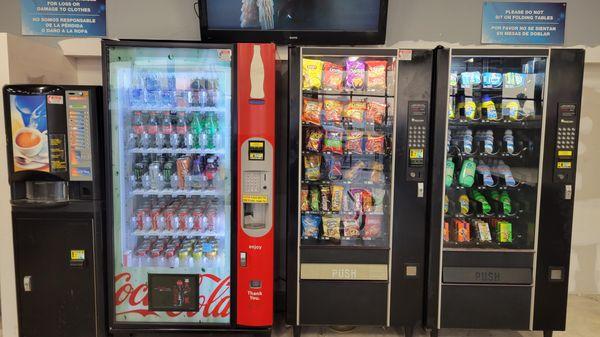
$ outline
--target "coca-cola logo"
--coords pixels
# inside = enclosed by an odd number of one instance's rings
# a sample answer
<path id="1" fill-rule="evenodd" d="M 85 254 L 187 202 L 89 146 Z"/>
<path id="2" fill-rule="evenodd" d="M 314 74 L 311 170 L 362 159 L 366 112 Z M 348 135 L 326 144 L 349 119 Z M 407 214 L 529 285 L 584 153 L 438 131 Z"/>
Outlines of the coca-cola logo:
<path id="1" fill-rule="evenodd" d="M 168 311 L 164 312 L 168 317 L 177 317 L 183 315 L 186 317 L 193 317 L 200 314 L 203 318 L 224 318 L 230 316 L 230 277 L 221 278 L 212 274 L 199 274 L 199 284 L 201 289 L 206 282 L 215 284 L 214 290 L 209 294 L 199 294 L 199 307 L 197 312 L 180 312 Z M 150 316 L 160 316 L 163 312 L 159 312 L 148 310 L 148 287 L 146 283 L 134 284 L 130 273 L 125 272 L 115 275 L 115 286 L 116 290 L 114 299 L 117 310 L 116 315 L 135 314 L 145 317 Z M 125 310 L 121 311 L 122 306 Z"/>

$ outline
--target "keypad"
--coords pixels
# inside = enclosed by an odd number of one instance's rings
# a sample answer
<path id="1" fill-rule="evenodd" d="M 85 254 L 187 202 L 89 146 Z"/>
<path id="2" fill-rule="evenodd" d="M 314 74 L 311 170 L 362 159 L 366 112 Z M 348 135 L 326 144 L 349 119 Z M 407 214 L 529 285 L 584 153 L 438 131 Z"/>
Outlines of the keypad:
<path id="1" fill-rule="evenodd" d="M 427 140 L 426 136 L 426 130 L 425 126 L 414 125 L 410 125 L 408 132 L 408 148 L 425 148 Z"/>
<path id="2" fill-rule="evenodd" d="M 557 134 L 557 149 L 562 150 L 574 150 L 576 145 L 576 129 L 573 127 L 559 127 Z"/>

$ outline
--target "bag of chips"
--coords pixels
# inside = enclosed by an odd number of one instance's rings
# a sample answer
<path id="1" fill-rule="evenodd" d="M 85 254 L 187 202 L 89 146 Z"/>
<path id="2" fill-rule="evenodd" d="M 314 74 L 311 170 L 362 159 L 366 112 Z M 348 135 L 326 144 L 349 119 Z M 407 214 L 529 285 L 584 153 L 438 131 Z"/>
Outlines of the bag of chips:
<path id="1" fill-rule="evenodd" d="M 302 238 L 309 238 L 318 239 L 319 235 L 319 229 L 321 222 L 321 217 L 317 215 L 308 214 L 310 215 L 302 215 L 301 219 L 302 227 Z"/>
<path id="2" fill-rule="evenodd" d="M 384 178 L 383 171 L 384 167 L 383 163 L 378 162 L 374 160 L 371 164 L 370 168 L 371 172 L 370 180 L 371 182 L 376 184 L 378 183 L 382 183 Z"/>
<path id="3" fill-rule="evenodd" d="M 365 213 L 369 212 L 367 213 L 373 212 L 374 207 L 373 196 L 370 190 L 364 189 L 362 193 L 362 204 L 363 210 Z"/>
<path id="4" fill-rule="evenodd" d="M 380 125 L 383 124 L 384 119 L 387 105 L 383 103 L 375 102 L 371 101 L 367 103 L 367 106 L 365 119 L 368 123 L 372 123 Z"/>
<path id="5" fill-rule="evenodd" d="M 382 90 L 386 90 L 386 79 L 387 61 L 383 60 L 378 60 L 374 61 L 366 61 L 367 71 L 367 86 L 368 90 L 374 90 L 372 91 Z"/>
<path id="6" fill-rule="evenodd" d="M 319 188 L 316 186 L 312 186 L 309 193 L 310 209 L 311 211 L 318 212 L 320 209 L 319 199 L 320 197 L 319 192 Z"/>
<path id="7" fill-rule="evenodd" d="M 310 90 L 312 89 L 317 90 L 321 89 L 322 85 L 322 80 L 321 82 L 323 67 L 323 61 L 310 59 L 302 59 L 303 77 L 303 90 Z"/>
<path id="8" fill-rule="evenodd" d="M 344 174 L 344 179 L 350 181 L 356 178 L 362 169 L 366 167 L 365 163 L 362 161 L 357 161 L 352 165 L 350 169 L 345 171 Z"/>
<path id="9" fill-rule="evenodd" d="M 325 152 L 330 152 L 339 154 L 343 154 L 342 140 L 343 136 L 343 129 L 339 128 L 330 128 L 326 130 L 325 134 L 323 150 Z"/>
<path id="10" fill-rule="evenodd" d="M 342 208 L 343 197 L 343 193 L 344 189 L 343 186 L 336 185 L 332 185 L 331 188 L 331 211 L 334 212 L 340 212 Z"/>
<path id="11" fill-rule="evenodd" d="M 346 88 L 350 90 L 356 90 L 360 91 L 364 90 L 365 78 L 365 65 L 362 61 L 354 60 L 348 60 L 346 63 Z"/>
<path id="12" fill-rule="evenodd" d="M 365 224 L 363 230 L 363 239 L 376 239 L 381 237 L 383 233 L 383 217 L 379 215 L 365 215 Z"/>
<path id="13" fill-rule="evenodd" d="M 373 134 L 375 135 L 369 135 L 366 140 L 365 147 L 365 152 L 371 154 L 385 154 L 385 136 L 383 135 L 379 135 Z"/>
<path id="14" fill-rule="evenodd" d="M 324 99 L 324 108 L 325 112 L 324 121 L 330 123 L 340 123 L 342 120 L 342 114 L 344 109 L 344 105 L 342 101 L 337 100 L 333 99 Z"/>
<path id="15" fill-rule="evenodd" d="M 338 156 L 332 155 L 328 155 L 326 160 L 328 173 L 327 174 L 328 179 L 333 181 L 334 180 L 340 180 L 342 177 L 342 165 L 341 160 Z"/>
<path id="16" fill-rule="evenodd" d="M 320 180 L 321 174 L 321 156 L 316 154 L 312 154 L 310 155 L 305 155 L 304 159 L 305 179 L 312 181 Z"/>
<path id="17" fill-rule="evenodd" d="M 373 202 L 374 206 L 373 208 L 373 212 L 378 213 L 383 213 L 383 206 L 385 194 L 385 190 L 377 188 L 372 190 Z"/>
<path id="18" fill-rule="evenodd" d="M 363 138 L 363 132 L 361 131 L 348 131 L 346 135 L 345 151 L 348 153 L 362 154 L 363 152 L 362 146 Z"/>
<path id="19" fill-rule="evenodd" d="M 344 237 L 349 239 L 354 238 L 358 238 L 360 235 L 360 225 L 358 219 L 353 216 L 346 216 L 343 220 L 343 225 Z"/>
<path id="20" fill-rule="evenodd" d="M 322 103 L 317 99 L 303 97 L 303 101 L 302 122 L 313 124 L 319 126 L 321 125 L 321 121 L 320 116 L 322 108 Z"/>
<path id="21" fill-rule="evenodd" d="M 321 147 L 323 139 L 323 132 L 321 129 L 317 128 L 309 128 L 306 132 L 305 148 L 307 151 L 316 152 L 320 152 Z"/>
<path id="22" fill-rule="evenodd" d="M 340 225 L 341 219 L 337 216 L 322 216 L 323 228 L 323 239 L 329 239 L 340 240 Z"/>
<path id="23" fill-rule="evenodd" d="M 363 210 L 363 193 L 364 189 L 358 188 L 354 188 L 349 191 L 351 200 L 353 204 L 351 210 L 355 212 L 362 212 Z"/>
<path id="24" fill-rule="evenodd" d="M 330 90 L 341 91 L 343 86 L 343 74 L 344 70 L 343 67 L 337 64 L 329 62 L 324 62 L 323 70 L 324 69 L 323 89 Z"/>
<path id="25" fill-rule="evenodd" d="M 331 211 L 331 204 L 330 200 L 331 196 L 331 191 L 330 186 L 324 185 L 325 186 L 321 186 L 320 190 L 321 200 L 321 210 L 325 212 L 327 212 Z"/>
<path id="26" fill-rule="evenodd" d="M 301 211 L 305 212 L 308 211 L 309 211 L 310 207 L 308 198 L 308 194 L 309 194 L 307 186 L 303 185 L 301 189 Z"/>
<path id="27" fill-rule="evenodd" d="M 359 124 L 363 123 L 364 119 L 364 114 L 367 106 L 365 102 L 361 101 L 352 101 L 347 104 L 344 110 L 344 117 L 350 120 L 351 122 Z"/>

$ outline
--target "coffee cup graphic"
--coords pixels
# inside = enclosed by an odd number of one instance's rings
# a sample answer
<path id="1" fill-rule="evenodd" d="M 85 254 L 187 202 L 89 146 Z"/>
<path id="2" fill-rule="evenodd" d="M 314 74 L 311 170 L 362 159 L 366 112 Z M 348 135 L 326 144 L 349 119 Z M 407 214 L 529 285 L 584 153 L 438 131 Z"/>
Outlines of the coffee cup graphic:
<path id="1" fill-rule="evenodd" d="M 14 137 L 13 143 L 16 149 L 23 155 L 27 157 L 34 157 L 39 154 L 43 146 L 44 140 L 45 135 L 38 130 L 34 128 L 27 127 L 23 127 L 17 131 Z"/>

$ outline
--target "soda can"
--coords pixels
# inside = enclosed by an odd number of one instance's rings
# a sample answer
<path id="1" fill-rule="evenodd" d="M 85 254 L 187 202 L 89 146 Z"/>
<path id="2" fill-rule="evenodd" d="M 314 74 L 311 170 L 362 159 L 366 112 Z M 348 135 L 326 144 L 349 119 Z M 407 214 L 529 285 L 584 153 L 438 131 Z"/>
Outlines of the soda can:
<path id="1" fill-rule="evenodd" d="M 165 225 L 165 230 L 168 231 L 173 231 L 175 226 L 174 221 L 174 211 L 172 208 L 168 207 L 164 210 L 163 214 Z"/>
<path id="2" fill-rule="evenodd" d="M 145 173 L 145 165 L 143 162 L 139 162 L 134 165 L 134 173 L 135 179 L 138 185 L 141 183 L 143 174 Z"/>
<path id="3" fill-rule="evenodd" d="M 153 231 L 157 231 L 159 228 L 159 222 L 160 212 L 160 208 L 156 207 L 154 208 L 153 208 L 150 215 L 151 217 L 151 230 Z"/>
<path id="4" fill-rule="evenodd" d="M 185 184 L 186 178 L 189 174 L 189 172 L 191 161 L 190 157 L 187 156 L 185 157 L 178 158 L 176 162 L 178 179 L 178 186 L 181 190 L 185 188 Z"/>
<path id="5" fill-rule="evenodd" d="M 187 209 L 185 208 L 181 208 L 178 213 L 178 218 L 179 222 L 178 225 L 179 227 L 177 228 L 181 231 L 183 231 L 187 230 L 187 219 L 189 214 Z"/>
<path id="6" fill-rule="evenodd" d="M 143 230 L 144 228 L 144 220 L 147 214 L 144 208 L 138 208 L 136 211 L 136 220 L 135 222 L 137 231 L 138 230 Z"/>
<path id="7" fill-rule="evenodd" d="M 204 215 L 201 209 L 197 208 L 192 212 L 193 222 L 193 230 L 197 231 L 201 231 L 202 230 L 202 226 L 203 220 Z"/>
<path id="8" fill-rule="evenodd" d="M 173 173 L 173 163 L 172 161 L 168 161 L 164 163 L 162 172 L 165 179 L 170 179 Z"/>

